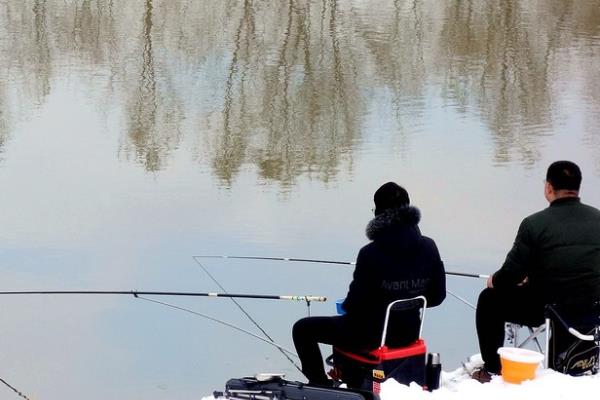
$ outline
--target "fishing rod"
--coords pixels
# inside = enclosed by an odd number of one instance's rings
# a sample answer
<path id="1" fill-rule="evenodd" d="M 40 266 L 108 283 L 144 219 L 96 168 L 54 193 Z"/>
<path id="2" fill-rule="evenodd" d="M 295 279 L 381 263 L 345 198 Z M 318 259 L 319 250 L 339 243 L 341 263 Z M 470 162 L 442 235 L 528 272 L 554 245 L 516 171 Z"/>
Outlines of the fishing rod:
<path id="1" fill-rule="evenodd" d="M 181 296 L 204 297 L 250 298 L 255 299 L 287 300 L 312 302 L 310 301 L 324 302 L 328 299 L 323 296 L 308 296 L 286 295 L 241 294 L 207 292 L 206 293 L 198 292 L 179 292 L 157 291 L 136 291 L 138 290 L 124 291 L 92 290 L 76 290 L 54 291 L 43 291 L 27 290 L 25 291 L 0 291 L 0 295 L 133 295 L 135 298 L 141 295 L 156 296 Z"/>
<path id="2" fill-rule="evenodd" d="M 29 397 L 28 397 L 19 390 L 10 384 L 6 381 L 4 379 L 0 378 L 0 382 L 17 394 L 18 396 L 27 400 L 30 400 Z"/>
<path id="3" fill-rule="evenodd" d="M 219 255 L 197 255 L 192 257 L 195 259 L 200 258 L 210 258 L 215 259 L 219 258 L 224 259 L 235 259 L 258 260 L 276 261 L 295 262 L 319 263 L 324 264 L 351 265 L 356 265 L 356 262 L 340 261 L 332 260 L 310 259 L 286 257 L 274 257 L 252 256 L 241 256 Z M 468 273 L 462 272 L 446 271 L 445 273 L 448 275 L 477 278 L 482 279 L 488 279 L 490 275 Z"/>
<path id="4" fill-rule="evenodd" d="M 218 255 L 197 255 L 193 257 L 196 262 L 202 266 L 206 273 L 209 272 L 199 263 L 198 258 L 209 258 L 234 259 L 257 260 L 275 261 L 296 262 L 321 263 L 324 264 L 350 265 L 354 265 L 357 263 L 353 262 L 330 260 L 310 259 L 286 257 L 273 257 L 251 256 L 240 256 Z M 468 277 L 483 279 L 487 279 L 489 275 L 474 274 L 470 273 L 446 271 L 444 272 L 449 275 Z M 477 308 L 474 305 L 462 297 L 447 289 L 448 293 L 474 310 Z"/>

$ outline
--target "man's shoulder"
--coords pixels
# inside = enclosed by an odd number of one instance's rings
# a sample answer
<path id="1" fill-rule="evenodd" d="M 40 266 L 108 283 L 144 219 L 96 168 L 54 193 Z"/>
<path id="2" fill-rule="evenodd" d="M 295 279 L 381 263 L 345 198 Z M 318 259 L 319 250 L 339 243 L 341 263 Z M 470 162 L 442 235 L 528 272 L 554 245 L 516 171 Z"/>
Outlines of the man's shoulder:
<path id="1" fill-rule="evenodd" d="M 531 224 L 535 224 L 542 221 L 546 220 L 554 215 L 561 215 L 561 210 L 563 210 L 563 207 L 556 207 L 550 206 L 531 214 L 523 219 L 522 224 L 526 225 Z M 570 203 L 568 208 L 572 210 L 577 209 L 576 215 L 582 216 L 582 213 L 587 218 L 600 218 L 600 210 L 592 206 L 579 202 Z"/>
<path id="2" fill-rule="evenodd" d="M 533 213 L 529 215 L 523 219 L 523 222 L 535 221 L 539 219 L 544 218 L 553 211 L 550 209 L 552 208 L 548 207 Z"/>
<path id="3" fill-rule="evenodd" d="M 553 218 L 551 217 L 555 212 L 552 207 L 548 207 L 533 213 L 524 218 L 521 223 L 520 229 L 526 230 L 528 231 L 532 229 L 536 231 L 536 227 L 544 226 Z"/>
<path id="4" fill-rule="evenodd" d="M 597 208 L 593 206 L 583 203 L 579 203 L 580 207 L 583 209 L 584 209 L 592 214 L 594 214 L 598 216 L 600 216 L 600 209 Z"/>

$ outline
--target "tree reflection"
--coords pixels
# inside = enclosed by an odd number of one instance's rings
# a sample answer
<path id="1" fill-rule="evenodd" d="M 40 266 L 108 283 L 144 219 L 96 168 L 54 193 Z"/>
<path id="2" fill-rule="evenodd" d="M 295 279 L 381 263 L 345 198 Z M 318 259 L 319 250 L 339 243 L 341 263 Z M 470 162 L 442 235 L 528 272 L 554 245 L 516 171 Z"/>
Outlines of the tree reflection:
<path id="1" fill-rule="evenodd" d="M 51 63 L 47 29 L 47 19 L 46 0 L 35 0 L 33 5 L 34 23 L 34 50 L 32 54 L 33 79 L 36 80 L 34 86 L 36 89 L 35 97 L 40 104 L 42 99 L 50 93 L 50 79 L 52 63 Z"/>
<path id="2" fill-rule="evenodd" d="M 489 2 L 467 1 L 456 1 L 446 6 L 443 28 L 440 35 L 441 48 L 445 51 L 438 69 L 439 73 L 444 75 L 444 98 L 464 110 L 473 105 L 490 128 L 495 146 L 494 160 L 499 163 L 510 162 L 515 157 L 528 166 L 538 160 L 542 138 L 554 122 L 552 118 L 557 100 L 555 82 L 561 70 L 554 69 L 561 49 L 569 46 L 567 35 L 600 28 L 600 24 L 587 24 L 582 26 L 573 14 L 575 8 L 586 8 L 592 14 L 598 14 L 599 2 L 553 1 L 540 5 L 545 12 L 531 12 L 533 7 L 529 4 L 516 0 L 498 0 Z M 565 25 L 571 26 L 572 30 L 560 29 Z M 567 66 L 570 60 L 562 60 Z"/>
<path id="3" fill-rule="evenodd" d="M 382 96 L 382 92 L 389 97 L 396 124 L 395 129 L 389 134 L 394 136 L 395 142 L 400 144 L 400 148 L 394 150 L 406 155 L 410 150 L 407 141 L 407 137 L 412 125 L 424 118 L 425 100 L 428 79 L 427 46 L 427 33 L 431 22 L 426 3 L 416 0 L 394 0 L 379 4 L 389 11 L 379 14 L 375 22 L 371 13 L 356 14 L 355 18 L 359 28 L 357 34 L 364 42 L 369 55 L 372 59 L 365 74 L 366 82 Z M 362 63 L 359 57 L 355 62 Z"/>
<path id="4" fill-rule="evenodd" d="M 64 44 L 68 44 L 69 49 L 64 51 L 75 51 L 77 55 L 88 63 L 100 67 L 111 58 L 111 51 L 115 52 L 114 45 L 114 40 L 115 33 L 113 9 L 113 0 L 83 0 L 81 3 L 77 2 L 73 4 L 72 21 L 62 21 L 67 26 L 73 27 L 69 31 L 69 37 L 70 41 Z M 71 18 L 71 13 L 67 14 Z"/>
<path id="5" fill-rule="evenodd" d="M 473 103 L 489 126 L 495 143 L 495 160 L 501 163 L 510 161 L 515 150 L 524 164 L 531 164 L 538 159 L 537 151 L 540 129 L 551 124 L 551 83 L 548 79 L 548 64 L 546 58 L 549 50 L 547 42 L 535 40 L 535 32 L 529 32 L 529 25 L 522 20 L 527 14 L 518 1 L 502 1 L 502 7 L 495 1 L 482 3 L 466 1 L 454 3 L 446 9 L 445 24 L 440 36 L 447 53 L 442 59 L 447 61 L 439 67 L 445 72 L 444 89 L 446 101 L 457 103 L 462 110 Z"/>
<path id="6" fill-rule="evenodd" d="M 122 0 L 29 0 L 3 3 L 0 18 L 1 73 L 11 79 L 0 83 L 0 150 L 9 136 L 9 108 L 23 114 L 46 101 L 58 77 L 83 71 L 82 83 L 105 94 L 96 106 L 106 112 L 124 111 L 124 124 L 119 151 L 152 172 L 164 169 L 183 140 L 182 131 L 192 140 L 195 154 L 224 185 L 230 185 L 245 167 L 256 171 L 260 179 L 291 186 L 299 175 L 330 182 L 344 168 L 352 168 L 354 145 L 362 139 L 365 115 L 380 107 L 393 122 L 387 134 L 405 156 L 411 151 L 407 136 L 416 133 L 427 117 L 426 108 L 432 96 L 440 96 L 446 107 L 482 121 L 490 131 L 494 164 L 519 163 L 528 166 L 537 162 L 549 132 L 555 131 L 563 99 L 575 96 L 591 108 L 583 111 L 589 143 L 598 149 L 600 118 L 599 71 L 600 1 L 552 0 L 536 2 L 517 0 L 457 0 L 444 2 L 408 0 L 355 1 L 323 0 L 227 0 L 220 2 L 205 0 L 141 0 L 137 2 Z"/>
<path id="7" fill-rule="evenodd" d="M 0 162 L 3 159 L 2 154 L 4 150 L 5 144 L 8 139 L 9 131 L 9 123 L 8 104 L 7 104 L 4 84 L 0 81 Z"/>
<path id="8" fill-rule="evenodd" d="M 177 145 L 179 140 L 179 133 L 177 124 L 170 125 L 170 117 L 178 110 L 176 105 L 165 112 L 164 108 L 170 98 L 163 98 L 159 93 L 155 68 L 153 41 L 153 0 L 145 0 L 141 39 L 142 43 L 142 60 L 138 86 L 133 92 L 133 98 L 127 109 L 128 119 L 127 133 L 133 145 L 136 159 L 143 164 L 148 171 L 158 171 L 164 168 L 165 161 Z"/>
<path id="9" fill-rule="evenodd" d="M 590 106 L 589 112 L 585 114 L 584 126 L 587 133 L 586 142 L 596 165 L 596 173 L 600 176 L 600 128 L 600 47 L 597 42 L 600 35 L 600 2 L 594 2 L 582 4 L 572 1 L 566 3 L 556 2 L 555 7 L 566 11 L 562 12 L 570 18 L 562 23 L 576 23 L 579 31 L 566 39 L 575 44 L 572 47 L 574 53 L 582 53 L 586 56 L 582 58 L 576 57 L 573 75 L 582 74 L 579 82 L 574 80 L 573 85 L 582 88 L 583 97 Z M 564 55 L 564 58 L 573 56 L 569 53 Z M 560 62 L 569 61 L 564 59 Z"/>
<path id="10" fill-rule="evenodd" d="M 245 1 L 234 31 L 233 50 L 225 87 L 223 114 L 223 134 L 216 138 L 213 166 L 218 177 L 228 182 L 244 162 L 250 162 L 257 166 L 259 175 L 265 179 L 279 181 L 288 186 L 299 174 L 317 175 L 319 179 L 328 180 L 336 174 L 341 158 L 347 153 L 358 134 L 357 120 L 360 110 L 360 98 L 353 70 L 356 66 L 357 57 L 346 37 L 340 36 L 339 15 L 336 1 L 315 2 L 291 1 L 269 4 Z"/>
<path id="11" fill-rule="evenodd" d="M 52 66 L 52 56 L 49 43 L 48 30 L 48 14 L 45 0 L 35 0 L 31 2 L 6 2 L 1 6 L 0 17 L 0 38 L 5 39 L 0 42 L 0 73 L 3 78 L 0 81 L 0 155 L 3 151 L 5 144 L 9 137 L 12 122 L 15 118 L 11 110 L 18 110 L 22 108 L 29 110 L 32 106 L 30 102 L 36 107 L 42 104 L 51 90 Z M 16 91 L 12 85 L 15 80 L 20 84 Z"/>

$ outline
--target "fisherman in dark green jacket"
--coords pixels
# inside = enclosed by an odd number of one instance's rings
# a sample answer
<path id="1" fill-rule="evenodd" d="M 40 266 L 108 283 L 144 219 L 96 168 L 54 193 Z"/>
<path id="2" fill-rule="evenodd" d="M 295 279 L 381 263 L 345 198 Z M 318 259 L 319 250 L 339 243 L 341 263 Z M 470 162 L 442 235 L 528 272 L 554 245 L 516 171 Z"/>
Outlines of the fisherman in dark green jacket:
<path id="1" fill-rule="evenodd" d="M 497 349 L 504 344 L 505 322 L 512 322 L 528 326 L 539 326 L 544 322 L 544 305 L 557 303 L 565 305 L 569 308 L 577 308 L 600 300 L 600 210 L 580 202 L 579 190 L 582 177 L 579 167 L 571 161 L 558 161 L 551 164 L 548 168 L 544 190 L 545 197 L 550 204 L 548 208 L 527 217 L 521 223 L 514 244 L 501 268 L 487 279 L 487 287 L 479 296 L 476 314 L 476 326 L 484 367 L 474 372 L 472 377 L 482 382 L 490 381 L 491 374 L 498 374 L 501 367 Z"/>

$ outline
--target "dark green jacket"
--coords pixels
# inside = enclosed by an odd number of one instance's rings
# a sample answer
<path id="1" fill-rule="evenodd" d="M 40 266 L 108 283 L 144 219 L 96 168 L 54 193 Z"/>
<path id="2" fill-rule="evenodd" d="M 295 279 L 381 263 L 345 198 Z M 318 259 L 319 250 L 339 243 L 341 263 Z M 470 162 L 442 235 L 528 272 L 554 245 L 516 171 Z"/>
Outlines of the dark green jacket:
<path id="1" fill-rule="evenodd" d="M 530 286 L 544 303 L 586 303 L 600 300 L 600 210 L 581 203 L 578 197 L 556 199 L 549 207 L 524 219 L 519 228 L 515 242 L 500 270 L 493 275 L 493 285 L 498 289 L 514 286 L 528 277 Z"/>

